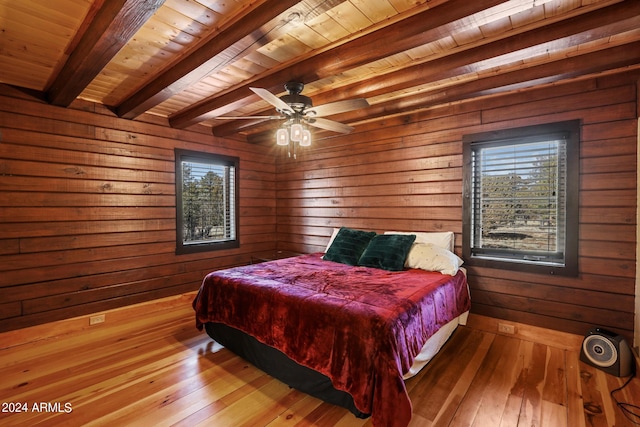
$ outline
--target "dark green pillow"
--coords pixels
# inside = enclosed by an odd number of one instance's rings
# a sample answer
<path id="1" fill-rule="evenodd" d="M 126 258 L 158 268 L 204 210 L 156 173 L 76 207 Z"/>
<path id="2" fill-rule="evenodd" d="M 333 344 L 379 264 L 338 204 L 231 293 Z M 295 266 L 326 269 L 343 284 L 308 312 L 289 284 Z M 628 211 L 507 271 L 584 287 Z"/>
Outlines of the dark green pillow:
<path id="1" fill-rule="evenodd" d="M 358 261 L 358 265 L 383 269 L 391 271 L 399 271 L 404 269 L 404 265 L 409 252 L 417 236 L 412 234 L 407 235 L 393 234 L 376 235 L 370 242 Z"/>
<path id="2" fill-rule="evenodd" d="M 328 250 L 324 255 L 323 259 L 350 265 L 357 265 L 361 255 L 368 245 L 371 239 L 376 236 L 376 232 L 370 232 L 342 227 L 337 234 Z"/>

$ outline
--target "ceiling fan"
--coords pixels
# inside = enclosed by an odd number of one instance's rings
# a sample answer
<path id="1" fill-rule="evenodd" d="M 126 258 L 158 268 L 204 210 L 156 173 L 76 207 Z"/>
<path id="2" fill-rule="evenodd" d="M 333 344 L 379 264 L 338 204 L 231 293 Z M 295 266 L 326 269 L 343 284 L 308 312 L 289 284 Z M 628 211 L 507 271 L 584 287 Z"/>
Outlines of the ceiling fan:
<path id="1" fill-rule="evenodd" d="M 288 94 L 278 97 L 267 90 L 262 88 L 250 88 L 254 93 L 273 106 L 282 115 L 270 116 L 220 116 L 215 119 L 264 119 L 269 120 L 273 119 L 286 120 L 285 125 L 301 124 L 341 133 L 350 133 L 354 128 L 343 123 L 323 118 L 323 117 L 370 106 L 365 98 L 358 98 L 334 102 L 314 107 L 311 98 L 301 94 L 304 88 L 304 83 L 289 81 L 284 86 Z"/>

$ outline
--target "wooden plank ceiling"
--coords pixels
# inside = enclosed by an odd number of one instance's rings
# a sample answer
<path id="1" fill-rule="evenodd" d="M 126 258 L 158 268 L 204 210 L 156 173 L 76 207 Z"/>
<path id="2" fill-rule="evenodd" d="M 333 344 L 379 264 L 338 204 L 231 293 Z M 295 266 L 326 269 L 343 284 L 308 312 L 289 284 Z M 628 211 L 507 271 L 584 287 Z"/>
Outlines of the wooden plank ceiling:
<path id="1" fill-rule="evenodd" d="M 197 124 L 209 126 L 215 135 L 255 142 L 271 141 L 280 120 L 219 120 L 219 116 L 277 115 L 275 109 L 248 88 L 261 87 L 279 96 L 286 94 L 283 84 L 294 80 L 305 84 L 304 93 L 317 105 L 353 98 L 366 98 L 371 106 L 327 117 L 355 127 L 360 123 L 474 98 L 640 67 L 640 0 L 595 0 L 261 0 L 0 0 L 0 82 L 37 92 L 50 103 L 68 107 L 76 98 L 104 104 L 121 117 L 132 119 L 145 113 L 166 117 L 173 128 L 183 128 Z M 331 132 L 315 129 L 319 138 Z"/>

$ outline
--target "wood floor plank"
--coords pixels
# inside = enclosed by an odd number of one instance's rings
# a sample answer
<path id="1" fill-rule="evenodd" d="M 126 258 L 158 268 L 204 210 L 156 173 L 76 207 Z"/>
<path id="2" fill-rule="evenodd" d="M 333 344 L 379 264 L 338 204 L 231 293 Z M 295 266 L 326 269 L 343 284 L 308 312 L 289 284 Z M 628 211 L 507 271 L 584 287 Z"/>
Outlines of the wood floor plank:
<path id="1" fill-rule="evenodd" d="M 478 331 L 473 331 L 473 335 L 479 335 L 481 339 L 471 360 L 465 365 L 461 367 L 457 366 L 457 360 L 456 355 L 459 347 L 450 346 L 455 353 L 448 358 L 444 352 L 435 360 L 456 361 L 456 363 L 449 363 L 449 369 L 452 369 L 454 373 L 458 375 L 458 380 L 448 394 L 444 403 L 433 420 L 433 426 L 447 426 L 451 425 L 453 419 L 460 405 L 467 395 L 467 393 L 475 377 L 495 338 L 493 334 L 482 334 Z M 439 377 L 437 371 L 430 374 L 425 373 L 424 379 L 429 376 Z M 467 342 L 463 342 L 462 348 L 466 347 Z"/>
<path id="2" fill-rule="evenodd" d="M 583 366 L 581 372 L 581 377 L 585 414 L 585 421 L 587 426 L 592 427 L 606 427 L 610 425 L 605 412 L 603 395 L 597 380 L 598 370 L 590 366 Z"/>
<path id="3" fill-rule="evenodd" d="M 519 425 L 541 425 L 542 413 L 542 398 L 540 390 L 544 380 L 546 367 L 546 354 L 547 346 L 537 343 L 533 343 L 529 357 L 525 359 L 525 365 L 523 370 L 525 387 L 524 386 L 523 404 L 519 419 Z"/>
<path id="4" fill-rule="evenodd" d="M 573 427 L 586 427 L 585 418 L 584 402 L 582 392 L 580 365 L 578 351 L 565 351 L 566 363 L 567 404 L 567 425 Z"/>
<path id="5" fill-rule="evenodd" d="M 520 344 L 520 340 L 513 338 L 505 341 L 498 362 L 497 368 L 489 379 L 486 385 L 486 390 L 483 394 L 478 413 L 473 422 L 472 426 L 499 426 L 505 414 L 495 410 L 495 408 L 506 408 L 512 390 L 520 375 L 522 367 L 519 363 L 509 363 L 518 359 Z"/>
<path id="6" fill-rule="evenodd" d="M 0 425 L 5 426 L 153 426 L 348 427 L 372 427 L 371 419 L 358 419 L 346 410 L 323 402 L 286 386 L 215 343 L 205 334 L 195 329 L 191 307 L 166 307 L 162 310 L 150 311 L 148 315 L 139 310 L 128 319 L 120 312 L 121 320 L 112 325 L 106 324 L 49 338 L 40 330 L 37 341 L 8 346 L 0 350 L 0 402 L 27 402 L 28 412 L 0 412 Z M 540 343 L 529 340 L 526 331 L 516 336 L 505 336 L 487 330 L 492 322 L 484 320 L 483 328 L 460 327 L 430 364 L 406 384 L 414 409 L 411 427 L 528 426 L 552 427 L 633 426 L 610 396 L 610 391 L 622 385 L 625 379 L 618 378 L 580 362 L 578 352 L 548 341 Z M 636 378 L 616 395 L 630 404 L 640 404 L 640 379 Z M 0 342 L 15 342 L 15 335 Z M 72 411 L 65 412 L 66 403 Z"/>
<path id="7" fill-rule="evenodd" d="M 481 409 L 484 397 L 489 396 L 492 392 L 491 385 L 491 378 L 497 374 L 499 375 L 503 368 L 502 351 L 505 347 L 510 347 L 509 343 L 514 343 L 514 339 L 501 336 L 497 336 L 494 340 L 475 377 L 464 399 L 461 403 L 452 421 L 453 425 L 466 426 L 472 426 Z M 493 425 L 499 425 L 499 420 L 498 422 Z"/>
<path id="8" fill-rule="evenodd" d="M 306 395 L 293 404 L 293 405 L 281 414 L 274 420 L 264 427 L 281 427 L 290 426 L 292 427 L 303 421 L 305 417 L 318 407 L 321 403 L 319 400 L 307 395 Z"/>
<path id="9" fill-rule="evenodd" d="M 423 370 L 424 374 L 407 380 L 407 388 L 412 398 L 413 411 L 436 425 L 447 425 L 453 416 L 463 396 L 469 387 L 475 375 L 491 344 L 493 337 L 471 329 L 461 328 L 454 333 L 446 347 L 442 349 L 439 357 L 433 359 Z"/>
<path id="10" fill-rule="evenodd" d="M 525 368 L 525 359 L 528 359 L 528 355 L 531 350 L 532 343 L 525 341 L 520 341 L 517 357 L 512 362 L 518 375 L 512 385 L 508 398 L 503 411 L 499 426 L 506 427 L 517 426 L 520 418 L 524 398 L 526 373 Z"/>
<path id="11" fill-rule="evenodd" d="M 624 416 L 611 397 L 610 391 L 614 390 L 622 385 L 626 379 L 621 378 L 605 374 L 600 371 L 598 378 L 602 393 L 606 396 L 603 400 L 606 414 L 607 414 L 608 423 L 616 426 L 629 427 L 635 426 L 628 418 Z M 640 423 L 640 393 L 637 388 L 638 382 L 635 381 L 624 389 L 619 397 L 622 397 L 622 401 L 629 402 L 636 405 L 635 413 L 639 415 L 631 418 L 636 422 L 635 427 Z"/>

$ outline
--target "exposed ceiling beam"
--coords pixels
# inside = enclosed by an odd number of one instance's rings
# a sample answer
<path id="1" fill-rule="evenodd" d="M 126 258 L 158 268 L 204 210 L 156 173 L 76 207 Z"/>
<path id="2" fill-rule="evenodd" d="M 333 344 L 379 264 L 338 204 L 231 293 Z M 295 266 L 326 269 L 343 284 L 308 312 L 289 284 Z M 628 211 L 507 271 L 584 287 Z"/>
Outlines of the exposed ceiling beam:
<path id="1" fill-rule="evenodd" d="M 134 118 L 164 101 L 211 74 L 226 66 L 240 53 L 263 38 L 266 34 L 283 23 L 273 20 L 299 2 L 299 0 L 268 0 L 235 19 L 234 23 L 206 42 L 177 64 L 162 73 L 129 98 L 121 103 L 116 109 L 118 116 L 126 118 Z"/>
<path id="2" fill-rule="evenodd" d="M 400 115 L 410 115 L 431 107 L 448 103 L 524 90 L 548 84 L 589 76 L 608 71 L 640 68 L 637 54 L 640 50 L 640 41 L 628 44 L 559 60 L 527 68 L 486 77 L 450 87 L 423 92 L 400 99 L 378 104 L 364 110 L 357 110 L 346 114 L 343 118 L 346 123 L 363 122 Z M 273 129 L 267 129 L 252 135 L 249 142 L 260 143 L 273 141 Z"/>
<path id="3" fill-rule="evenodd" d="M 472 72 L 481 72 L 499 63 L 503 65 L 531 59 L 542 54 L 551 54 L 597 40 L 603 40 L 620 33 L 636 29 L 640 21 L 640 2 L 636 2 L 632 5 L 621 3 L 596 11 L 523 33 L 441 58 L 387 74 L 384 80 L 380 80 L 376 86 L 363 82 L 340 88 L 341 93 L 348 97 L 366 92 L 369 97 L 401 90 L 439 80 L 458 76 Z M 384 82 L 383 88 L 379 83 Z"/>
<path id="4" fill-rule="evenodd" d="M 435 105 L 495 94 L 502 94 L 532 87 L 581 77 L 614 70 L 622 70 L 629 67 L 640 67 L 640 63 L 636 52 L 640 51 L 640 41 L 629 44 L 559 60 L 527 68 L 489 76 L 450 87 L 427 91 L 398 100 L 377 104 L 363 114 L 357 111 L 352 112 L 345 119 L 349 121 L 370 120 L 385 116 L 406 113 L 414 109 L 424 109 Z"/>
<path id="5" fill-rule="evenodd" d="M 86 31 L 51 85 L 47 92 L 47 98 L 50 103 L 61 106 L 69 106 L 102 70 L 138 30 L 166 0 L 106 0 L 89 25 Z"/>
<path id="6" fill-rule="evenodd" d="M 426 39 L 436 37 L 430 32 L 446 30 L 446 26 L 475 13 L 479 12 L 502 2 L 498 0 L 479 0 L 471 2 L 467 0 L 452 0 L 443 4 L 340 45 L 323 51 L 315 56 L 252 82 L 252 86 L 264 88 L 273 92 L 281 90 L 283 84 L 292 79 L 308 83 L 387 56 L 391 54 L 424 44 Z M 248 104 L 254 97 L 248 86 L 241 86 L 220 96 L 208 98 L 170 117 L 170 122 L 173 127 L 184 128 L 204 120 L 211 111 L 230 106 L 236 107 Z"/>
<path id="7" fill-rule="evenodd" d="M 619 33 L 635 29 L 640 18 L 640 1 L 632 6 L 619 4 L 583 15 L 579 19 L 575 18 L 564 21 L 539 29 L 532 30 L 428 62 L 422 63 L 381 76 L 344 86 L 339 89 L 340 94 L 346 98 L 357 96 L 371 97 L 395 91 L 399 91 L 453 77 L 461 77 L 470 73 L 481 72 L 491 67 L 491 60 L 496 56 L 503 56 L 504 63 L 515 62 L 523 58 L 528 59 L 542 53 L 550 53 L 595 40 L 604 39 Z M 213 127 L 213 133 L 217 136 L 230 136 L 242 130 L 260 128 L 259 124 L 238 120 Z M 357 111 L 341 116 L 343 120 L 369 113 L 374 114 L 375 108 L 369 107 L 361 112 Z M 319 104 L 332 101 L 332 95 L 319 94 L 314 96 L 314 103 Z M 399 99 L 385 103 L 386 109 L 394 102 L 400 105 L 405 105 L 405 99 Z M 270 124 L 264 123 L 263 127 L 271 128 Z M 638 54 L 633 52 L 639 61 Z M 426 93 L 422 91 L 419 97 Z"/>

